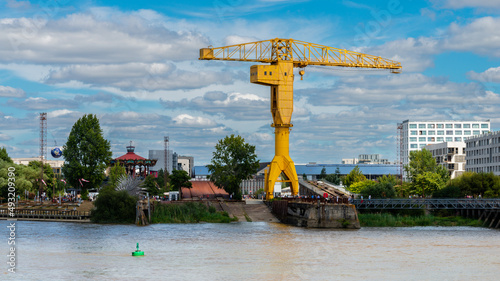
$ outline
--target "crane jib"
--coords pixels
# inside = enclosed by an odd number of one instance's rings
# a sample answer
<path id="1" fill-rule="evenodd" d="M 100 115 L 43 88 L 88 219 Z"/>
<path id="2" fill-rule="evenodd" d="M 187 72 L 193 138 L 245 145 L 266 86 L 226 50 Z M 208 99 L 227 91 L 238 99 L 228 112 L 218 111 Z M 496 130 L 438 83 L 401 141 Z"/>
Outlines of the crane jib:
<path id="1" fill-rule="evenodd" d="M 200 60 L 216 60 L 243 61 L 267 63 L 271 63 L 279 61 L 292 61 L 295 67 L 304 67 L 308 65 L 334 66 L 397 70 L 395 73 L 400 73 L 402 69 L 401 63 L 393 60 L 367 54 L 316 44 L 290 39 L 277 39 L 267 40 L 214 48 L 208 48 L 200 49 Z"/>

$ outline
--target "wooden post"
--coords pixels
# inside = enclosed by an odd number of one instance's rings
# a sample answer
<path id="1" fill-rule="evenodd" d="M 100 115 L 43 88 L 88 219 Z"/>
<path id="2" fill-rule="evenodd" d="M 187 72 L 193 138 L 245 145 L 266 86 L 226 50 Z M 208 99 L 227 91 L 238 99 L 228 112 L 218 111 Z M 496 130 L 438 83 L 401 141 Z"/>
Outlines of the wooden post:
<path id="1" fill-rule="evenodd" d="M 496 220 L 498 215 L 500 212 L 497 210 L 495 213 L 494 211 L 495 215 L 492 220 L 489 226 L 491 228 Z"/>
<path id="2" fill-rule="evenodd" d="M 494 226 L 495 229 L 500 227 L 500 218 L 499 220 L 495 227 Z M 497 210 L 497 212 L 498 212 L 498 211 Z"/>
<path id="3" fill-rule="evenodd" d="M 485 215 L 487 211 L 488 210 L 483 210 L 481 214 L 478 219 L 478 222 L 481 221 L 481 220 Z"/>
<path id="4" fill-rule="evenodd" d="M 487 211 L 488 215 L 486 217 L 484 223 L 483 221 L 483 225 L 484 227 L 487 223 L 487 222 L 489 219 L 492 213 L 492 211 L 490 210 Z"/>

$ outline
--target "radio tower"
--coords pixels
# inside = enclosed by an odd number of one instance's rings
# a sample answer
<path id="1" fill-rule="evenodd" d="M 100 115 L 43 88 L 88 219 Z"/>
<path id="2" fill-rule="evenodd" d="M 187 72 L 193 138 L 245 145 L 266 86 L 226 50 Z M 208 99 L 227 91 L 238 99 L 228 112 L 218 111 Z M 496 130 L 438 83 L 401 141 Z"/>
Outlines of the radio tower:
<path id="1" fill-rule="evenodd" d="M 168 173 L 168 158 L 169 140 L 169 136 L 165 136 L 164 139 L 164 177 L 165 183 L 167 183 L 169 171 Z"/>
<path id="2" fill-rule="evenodd" d="M 403 149 L 403 125 L 402 123 L 398 123 L 397 128 L 398 132 L 397 137 L 397 155 L 398 167 L 400 179 L 400 184 L 402 184 L 403 180 Z"/>
<path id="3" fill-rule="evenodd" d="M 39 186 L 39 195 L 41 195 L 43 191 L 43 182 L 42 182 L 44 174 L 44 161 L 46 157 L 47 145 L 47 113 L 40 113 L 40 118 L 39 116 L 40 122 L 40 158 L 41 166 Z"/>

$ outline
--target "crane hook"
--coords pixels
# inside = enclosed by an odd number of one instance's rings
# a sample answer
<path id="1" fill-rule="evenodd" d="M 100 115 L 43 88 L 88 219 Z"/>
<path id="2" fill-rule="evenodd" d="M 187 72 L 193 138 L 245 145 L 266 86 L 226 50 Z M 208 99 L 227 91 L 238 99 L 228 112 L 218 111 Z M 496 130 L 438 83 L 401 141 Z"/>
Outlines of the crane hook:
<path id="1" fill-rule="evenodd" d="M 300 77 L 301 75 L 301 80 L 303 80 L 303 76 L 305 73 L 304 69 L 302 69 L 299 71 Z"/>

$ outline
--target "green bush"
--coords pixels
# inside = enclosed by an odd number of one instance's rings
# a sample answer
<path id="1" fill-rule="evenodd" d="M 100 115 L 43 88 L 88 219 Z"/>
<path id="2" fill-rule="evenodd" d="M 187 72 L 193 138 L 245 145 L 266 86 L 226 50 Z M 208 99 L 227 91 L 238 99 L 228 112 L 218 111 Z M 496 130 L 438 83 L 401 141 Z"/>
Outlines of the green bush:
<path id="1" fill-rule="evenodd" d="M 500 197 L 500 176 L 494 175 L 493 172 L 483 173 L 465 172 L 460 176 L 448 182 L 448 186 L 455 186 L 459 188 L 462 196 L 467 195 L 471 195 L 476 196 L 481 195 L 485 198 L 495 198 Z"/>
<path id="2" fill-rule="evenodd" d="M 98 223 L 134 223 L 135 221 L 137 199 L 131 196 L 125 191 L 116 191 L 107 189 L 100 192 L 94 204 L 94 208 L 91 212 L 91 221 Z"/>
<path id="3" fill-rule="evenodd" d="M 448 186 L 447 186 L 434 192 L 432 195 L 433 198 L 460 198 L 464 197 L 464 195 L 461 191 L 459 187 L 454 185 L 450 185 Z"/>
<path id="4" fill-rule="evenodd" d="M 366 188 L 376 184 L 376 182 L 371 180 L 365 180 L 361 181 L 351 184 L 347 189 L 353 193 L 358 194 L 359 194 L 363 191 L 362 190 L 366 189 Z"/>
<path id="5" fill-rule="evenodd" d="M 360 192 L 366 199 L 371 195 L 372 198 L 394 198 L 396 195 L 394 188 L 392 184 L 388 182 L 384 182 L 386 183 L 377 183 L 369 185 L 366 186 L 362 188 Z"/>

